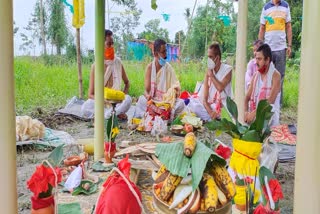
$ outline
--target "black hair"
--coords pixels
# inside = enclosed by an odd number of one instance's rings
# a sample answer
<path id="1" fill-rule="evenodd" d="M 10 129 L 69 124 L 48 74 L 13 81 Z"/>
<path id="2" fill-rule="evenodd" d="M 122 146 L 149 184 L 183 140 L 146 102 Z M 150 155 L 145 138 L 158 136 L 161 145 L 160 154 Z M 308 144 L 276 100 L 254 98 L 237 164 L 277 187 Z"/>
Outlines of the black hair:
<path id="1" fill-rule="evenodd" d="M 213 53 L 215 56 L 219 56 L 220 60 L 221 58 L 221 49 L 219 44 L 218 43 L 214 43 L 210 45 L 209 48 L 209 49 L 213 51 Z"/>
<path id="2" fill-rule="evenodd" d="M 263 41 L 259 39 L 258 39 L 254 41 L 253 44 L 255 47 L 257 45 L 259 47 L 264 44 L 264 41 Z"/>
<path id="3" fill-rule="evenodd" d="M 154 53 L 156 53 L 160 51 L 162 45 L 166 45 L 166 42 L 164 40 L 160 39 L 156 39 L 154 42 Z"/>
<path id="4" fill-rule="evenodd" d="M 107 29 L 105 29 L 105 37 L 110 36 L 114 35 L 113 34 L 113 32 L 111 30 Z"/>
<path id="5" fill-rule="evenodd" d="M 262 53 L 265 58 L 265 59 L 269 58 L 271 63 L 272 59 L 272 54 L 270 46 L 268 44 L 264 44 L 262 45 L 258 48 L 256 52 L 262 52 Z"/>

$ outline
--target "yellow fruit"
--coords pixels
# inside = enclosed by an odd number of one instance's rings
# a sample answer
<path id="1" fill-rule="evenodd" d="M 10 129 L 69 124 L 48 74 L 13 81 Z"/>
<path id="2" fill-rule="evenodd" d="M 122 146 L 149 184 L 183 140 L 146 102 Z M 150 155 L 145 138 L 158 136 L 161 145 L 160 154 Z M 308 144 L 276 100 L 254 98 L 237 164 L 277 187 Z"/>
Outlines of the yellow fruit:
<path id="1" fill-rule="evenodd" d="M 121 101 L 125 99 L 125 95 L 124 92 L 120 91 L 121 90 L 116 90 L 105 87 L 104 90 L 104 98 L 107 100 L 112 100 Z"/>
<path id="2" fill-rule="evenodd" d="M 166 178 L 164 181 L 163 185 L 160 192 L 160 198 L 161 200 L 166 201 L 170 198 L 176 188 L 180 183 L 182 179 L 183 178 L 177 175 L 174 175 L 170 173 Z"/>
<path id="3" fill-rule="evenodd" d="M 224 193 L 228 200 L 232 199 L 235 195 L 236 192 L 234 184 L 232 181 L 232 179 L 227 170 L 224 166 L 217 164 L 213 164 L 211 170 L 210 169 L 210 174 L 213 176 L 216 183 L 220 190 Z"/>
<path id="4" fill-rule="evenodd" d="M 200 189 L 203 195 L 204 200 L 204 204 L 205 210 L 211 213 L 212 212 L 214 212 L 217 206 L 218 202 L 218 193 L 216 188 L 216 184 L 212 176 L 204 172 L 203 177 L 200 183 Z"/>
<path id="5" fill-rule="evenodd" d="M 187 157 L 191 157 L 195 150 L 196 146 L 196 138 L 193 132 L 189 132 L 191 133 L 187 133 L 184 140 L 184 153 Z"/>
<path id="6" fill-rule="evenodd" d="M 94 143 L 88 143 L 90 144 L 85 144 L 84 147 L 84 152 L 86 152 L 90 155 L 93 155 L 94 153 Z"/>

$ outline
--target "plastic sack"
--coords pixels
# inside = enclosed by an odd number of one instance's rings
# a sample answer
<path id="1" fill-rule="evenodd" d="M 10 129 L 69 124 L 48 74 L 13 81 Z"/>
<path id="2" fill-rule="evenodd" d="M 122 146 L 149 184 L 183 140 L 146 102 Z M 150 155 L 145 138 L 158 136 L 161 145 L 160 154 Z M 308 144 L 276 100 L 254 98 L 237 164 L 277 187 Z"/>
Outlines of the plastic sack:
<path id="1" fill-rule="evenodd" d="M 260 162 L 260 166 L 264 166 L 270 170 L 272 172 L 274 172 L 275 168 L 275 166 L 278 160 L 278 156 L 281 149 L 275 144 L 270 144 L 269 142 L 265 142 L 263 145 L 261 154 L 260 154 L 259 158 Z"/>
<path id="2" fill-rule="evenodd" d="M 81 166 L 80 164 L 77 168 L 72 171 L 64 185 L 64 187 L 70 191 L 70 192 L 74 190 L 73 189 L 79 186 L 81 182 L 82 178 L 82 175 L 83 171 Z"/>
<path id="3" fill-rule="evenodd" d="M 165 134 L 167 131 L 167 126 L 166 122 L 165 122 L 160 118 L 162 117 L 156 116 L 154 122 L 153 121 L 153 126 L 151 131 L 151 135 L 154 136 L 162 134 Z"/>
<path id="4" fill-rule="evenodd" d="M 142 210 L 142 203 L 141 205 L 142 198 L 141 194 L 137 186 L 129 180 L 131 163 L 128 160 L 128 156 L 122 160 L 118 164 L 118 170 L 116 170 L 111 174 L 103 185 L 103 188 L 101 192 L 97 201 L 96 208 L 94 213 L 99 214 L 104 214 L 108 213 L 113 214 L 141 214 Z M 121 171 L 122 175 L 119 174 Z"/>

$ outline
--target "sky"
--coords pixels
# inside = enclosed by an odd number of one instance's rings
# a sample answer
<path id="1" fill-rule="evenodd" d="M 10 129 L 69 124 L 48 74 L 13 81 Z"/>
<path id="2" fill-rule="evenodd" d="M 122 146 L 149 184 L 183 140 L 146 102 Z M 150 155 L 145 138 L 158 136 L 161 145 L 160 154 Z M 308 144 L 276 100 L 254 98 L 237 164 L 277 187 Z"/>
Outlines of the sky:
<path id="1" fill-rule="evenodd" d="M 138 8 L 142 9 L 142 14 L 140 18 L 140 24 L 134 31 L 136 37 L 137 33 L 143 31 L 145 23 L 152 19 L 161 19 L 160 27 L 168 29 L 170 39 L 173 40 L 176 32 L 181 30 L 187 31 L 187 24 L 183 14 L 186 8 L 190 8 L 192 10 L 196 0 L 157 0 L 158 7 L 155 12 L 151 7 L 151 0 L 136 0 Z M 14 10 L 14 20 L 16 24 L 15 26 L 20 28 L 15 36 L 15 55 L 20 55 L 24 53 L 18 48 L 22 44 L 20 33 L 27 33 L 22 27 L 26 27 L 31 17 L 31 14 L 34 10 L 36 0 L 14 0 L 13 4 Z M 85 0 L 85 13 L 86 17 L 84 26 L 81 29 L 81 43 L 82 49 L 93 49 L 94 45 L 94 6 L 95 0 Z M 109 17 L 120 16 L 119 12 L 123 11 L 123 9 L 115 6 L 112 7 L 113 3 L 109 0 L 112 13 L 111 12 Z M 71 26 L 72 20 L 72 14 L 66 9 L 67 23 Z M 166 22 L 162 17 L 162 13 L 170 14 L 170 20 Z M 197 0 L 197 4 L 196 7 L 206 4 L 207 0 Z M 75 31 L 74 27 L 70 27 L 74 35 Z M 106 28 L 108 28 L 107 17 L 106 13 Z M 39 54 L 39 48 L 36 49 L 36 54 Z M 49 54 L 51 50 L 51 46 L 50 45 L 48 49 Z M 72 4 L 72 0 L 68 0 L 66 1 Z M 44 4 L 47 0 L 43 0 Z"/>

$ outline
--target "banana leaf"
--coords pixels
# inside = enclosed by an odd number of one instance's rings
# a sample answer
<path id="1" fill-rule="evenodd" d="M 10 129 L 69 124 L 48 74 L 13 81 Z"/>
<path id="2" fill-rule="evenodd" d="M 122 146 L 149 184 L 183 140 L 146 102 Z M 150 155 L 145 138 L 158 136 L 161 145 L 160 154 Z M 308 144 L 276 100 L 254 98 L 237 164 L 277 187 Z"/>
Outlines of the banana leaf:
<path id="1" fill-rule="evenodd" d="M 97 192 L 98 188 L 97 184 L 96 184 L 89 180 L 82 180 L 79 186 L 77 188 L 76 187 L 72 193 L 73 196 L 81 194 L 90 195 L 96 192 Z M 84 184 L 88 183 L 90 186 L 88 190 L 84 189 L 83 186 Z"/>
<path id="2" fill-rule="evenodd" d="M 58 213 L 61 214 L 83 214 L 82 210 L 81 209 L 80 203 L 78 202 L 74 202 L 70 203 L 66 203 L 60 204 L 59 202 L 58 207 Z"/>
<path id="3" fill-rule="evenodd" d="M 158 144 L 156 147 L 155 153 L 162 164 L 164 164 L 166 167 L 172 174 L 182 176 L 180 177 L 185 177 L 187 174 L 190 167 L 190 159 L 183 154 L 184 147 L 182 142 L 178 142 L 176 143 L 162 144 Z"/>
<path id="4" fill-rule="evenodd" d="M 200 182 L 207 163 L 210 156 L 214 154 L 213 150 L 210 150 L 207 146 L 202 143 L 198 141 L 197 144 L 195 151 L 191 158 L 191 162 L 192 180 L 192 185 L 193 191 L 196 190 Z"/>
<path id="5" fill-rule="evenodd" d="M 62 144 L 57 147 L 49 154 L 48 159 L 48 160 L 53 167 L 59 166 L 59 165 L 61 162 L 63 158 L 63 147 L 64 145 Z"/>
<path id="6" fill-rule="evenodd" d="M 183 144 L 182 142 L 166 144 L 158 144 L 156 148 L 156 154 L 161 163 L 165 165 L 170 172 L 170 173 L 184 177 L 188 174 L 189 169 L 191 168 L 192 174 L 192 186 L 194 191 L 197 188 L 200 182 L 208 161 L 209 159 L 213 159 L 221 162 L 225 164 L 225 162 L 222 158 L 217 155 L 209 148 L 206 145 L 199 141 L 197 141 L 197 145 L 194 153 L 191 158 L 186 157 L 183 153 Z"/>

